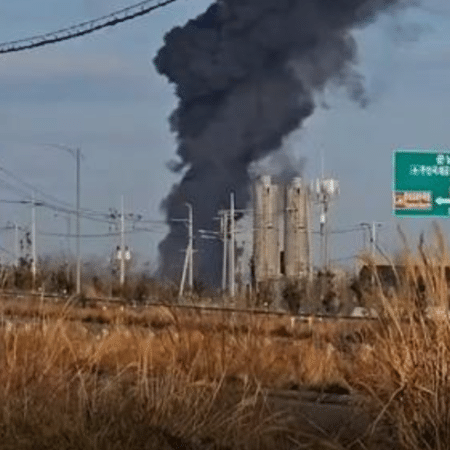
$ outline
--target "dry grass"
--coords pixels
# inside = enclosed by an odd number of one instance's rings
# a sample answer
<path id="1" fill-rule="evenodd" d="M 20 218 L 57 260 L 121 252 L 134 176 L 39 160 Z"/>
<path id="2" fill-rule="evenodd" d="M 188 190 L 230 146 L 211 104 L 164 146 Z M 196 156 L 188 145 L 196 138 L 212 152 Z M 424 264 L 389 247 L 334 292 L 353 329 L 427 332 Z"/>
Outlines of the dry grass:
<path id="1" fill-rule="evenodd" d="M 396 292 L 387 294 L 380 285 L 370 293 L 370 301 L 378 309 L 379 322 L 356 326 L 345 323 L 293 323 L 290 319 L 201 314 L 187 311 L 180 314 L 162 307 L 144 310 L 79 308 L 72 305 L 45 305 L 39 302 L 17 303 L 6 301 L 0 305 L 2 315 L 36 319 L 25 323 L 7 322 L 0 330 L 0 426 L 1 448 L 96 449 L 126 448 L 219 450 L 232 449 L 381 449 L 380 436 L 389 435 L 391 449 L 450 449 L 450 320 L 441 314 L 426 316 L 426 306 L 448 308 L 448 288 L 440 267 L 449 261 L 441 232 L 436 228 L 434 246 L 419 242 L 417 255 L 406 252 L 402 255 L 407 275 Z M 292 421 L 270 409 L 265 393 L 272 390 L 306 387 L 322 390 L 338 387 L 362 394 L 361 403 L 374 419 L 363 440 L 344 445 L 342 440 L 306 435 Z M 417 279 L 420 275 L 424 289 L 418 289 Z"/>
<path id="2" fill-rule="evenodd" d="M 1 332 L 0 413 L 2 448 L 90 448 L 94 449 L 127 448 L 219 448 L 271 448 L 278 433 L 275 421 L 265 406 L 264 398 L 256 385 L 241 382 L 238 389 L 227 381 L 225 377 L 215 378 L 199 372 L 205 363 L 191 361 L 191 367 L 186 366 L 199 343 L 193 338 L 189 341 L 190 349 L 184 347 L 174 352 L 182 337 L 172 336 L 174 343 L 142 331 L 116 330 L 107 335 L 97 337 L 78 324 L 71 324 L 61 318 L 57 322 L 6 326 Z"/>
<path id="3" fill-rule="evenodd" d="M 3 313 L 14 312 L 21 320 L 33 318 L 33 322 L 16 323 L 6 321 L 0 333 L 0 399 L 3 406 L 0 423 L 4 425 L 4 441 L 12 448 L 30 448 L 38 441 L 43 448 L 113 448 L 123 446 L 129 448 L 177 448 L 177 441 L 193 446 L 185 448 L 268 449 L 285 444 L 287 448 L 342 448 L 335 442 L 304 435 L 294 426 L 289 426 L 267 408 L 264 392 L 268 389 L 288 389 L 303 386 L 320 390 L 338 386 L 346 388 L 351 366 L 344 354 L 336 349 L 342 342 L 342 334 L 354 332 L 335 324 L 294 324 L 286 318 L 274 319 L 232 316 L 226 319 L 220 315 L 206 318 L 196 313 L 175 314 L 165 307 L 145 312 L 145 319 L 153 328 L 125 325 L 129 321 L 120 315 L 140 313 L 125 311 L 91 311 L 66 305 L 50 305 L 31 301 L 27 304 L 4 305 Z M 90 320 L 83 324 L 78 318 L 95 315 L 100 319 L 93 325 Z M 137 441 L 142 438 L 156 442 L 153 446 L 142 447 Z"/>
<path id="4" fill-rule="evenodd" d="M 449 260 L 445 242 L 440 230 L 435 227 L 434 245 L 426 246 L 423 238 L 418 245 L 418 255 L 414 257 L 410 251 L 401 256 L 411 277 L 402 283 L 399 292 L 388 299 L 379 291 L 377 300 L 382 326 L 375 335 L 371 346 L 366 348 L 365 354 L 355 360 L 354 370 L 350 382 L 354 386 L 364 391 L 370 398 L 370 405 L 376 416 L 371 432 L 375 433 L 381 420 L 386 419 L 395 426 L 400 447 L 407 449 L 446 449 L 450 447 L 450 320 L 445 314 L 449 307 L 448 288 L 442 268 Z M 423 285 L 420 296 L 417 292 L 417 285 L 411 282 L 419 276 L 423 277 Z M 443 314 L 427 314 L 425 310 L 431 306 L 439 309 Z"/>

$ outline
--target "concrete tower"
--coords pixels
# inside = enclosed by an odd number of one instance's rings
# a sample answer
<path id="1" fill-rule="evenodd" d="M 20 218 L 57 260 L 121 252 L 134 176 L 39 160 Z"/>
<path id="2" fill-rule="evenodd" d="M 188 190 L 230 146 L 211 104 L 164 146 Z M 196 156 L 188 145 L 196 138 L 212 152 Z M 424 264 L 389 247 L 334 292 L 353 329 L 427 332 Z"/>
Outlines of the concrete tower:
<path id="1" fill-rule="evenodd" d="M 280 195 L 280 191 L 278 186 L 273 184 L 270 176 L 262 176 L 254 185 L 253 199 L 254 217 L 253 251 L 254 265 L 254 274 L 256 283 L 264 282 L 280 278 L 280 255 L 279 224 L 281 208 Z"/>
<path id="2" fill-rule="evenodd" d="M 294 178 L 286 187 L 286 198 L 284 222 L 284 250 L 285 274 L 288 278 L 297 279 L 301 278 L 307 275 L 309 270 L 310 252 L 309 220 L 310 214 L 309 208 L 310 204 L 310 195 L 308 185 L 302 182 L 302 178 Z"/>

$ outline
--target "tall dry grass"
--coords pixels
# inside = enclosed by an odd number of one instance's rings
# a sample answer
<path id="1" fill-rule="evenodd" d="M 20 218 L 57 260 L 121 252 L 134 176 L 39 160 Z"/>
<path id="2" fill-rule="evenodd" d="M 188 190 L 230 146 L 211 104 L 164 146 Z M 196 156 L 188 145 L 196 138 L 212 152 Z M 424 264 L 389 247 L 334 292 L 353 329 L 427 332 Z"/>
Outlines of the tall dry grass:
<path id="1" fill-rule="evenodd" d="M 370 407 L 376 416 L 370 432 L 375 433 L 381 422 L 386 420 L 395 426 L 399 445 L 405 449 L 450 449 L 450 321 L 447 314 L 449 303 L 448 288 L 444 267 L 449 264 L 447 246 L 441 230 L 435 225 L 433 241 L 428 246 L 422 235 L 415 255 L 406 247 L 400 259 L 406 267 L 406 276 L 401 280 L 398 291 L 387 297 L 380 286 L 377 293 L 377 304 L 381 325 L 374 337 L 372 344 L 355 360 L 353 375 L 348 382 L 368 395 Z"/>
<path id="2" fill-rule="evenodd" d="M 164 327 L 149 328 L 126 325 L 120 322 L 93 325 L 73 320 L 74 307 L 69 304 L 55 310 L 42 303 L 34 322 L 4 320 L 0 332 L 0 422 L 3 448 L 85 448 L 99 449 L 108 448 L 203 449 L 342 448 L 335 442 L 305 434 L 293 424 L 283 420 L 281 412 L 270 409 L 266 396 L 268 390 L 308 386 L 320 389 L 330 385 L 345 384 L 345 375 L 349 369 L 330 343 L 340 331 L 325 327 L 312 333 L 312 324 L 301 330 L 288 330 L 292 323 L 279 321 L 275 325 L 266 319 L 250 318 L 244 324 L 235 317 L 215 323 L 205 318 L 187 314 L 183 317 L 163 308 L 152 313 L 167 321 Z"/>
<path id="3" fill-rule="evenodd" d="M 95 336 L 78 324 L 70 324 L 62 318 L 55 322 L 5 326 L 0 335 L 0 400 L 1 448 L 85 448 L 89 449 L 134 448 L 168 449 L 175 448 L 240 448 L 244 449 L 273 448 L 280 430 L 265 403 L 260 388 L 255 384 L 241 382 L 238 389 L 226 379 L 225 371 L 221 377 L 208 375 L 208 369 L 213 370 L 214 363 L 206 354 L 200 355 L 200 343 L 193 338 L 181 346 L 182 337 L 173 335 L 155 341 L 155 336 L 142 331 L 116 330 L 107 335 Z"/>
<path id="4" fill-rule="evenodd" d="M 18 305 L 3 303 L 3 313 L 21 318 L 18 322 L 4 320 L 0 332 L 0 448 L 96 449 L 127 448 L 219 450 L 232 449 L 381 449 L 380 437 L 388 434 L 390 449 L 450 449 L 450 319 L 441 312 L 448 308 L 448 287 L 442 267 L 449 262 L 445 239 L 436 227 L 433 242 L 420 239 L 415 254 L 408 248 L 394 261 L 405 265 L 396 290 L 387 291 L 375 276 L 375 288 L 365 293 L 379 315 L 379 321 L 356 326 L 340 323 L 321 323 L 313 318 L 310 323 L 300 324 L 284 319 L 176 313 L 167 308 L 143 310 L 103 310 L 31 303 L 18 313 Z M 297 390 L 302 387 L 322 390 L 340 388 L 359 395 L 360 403 L 372 416 L 373 420 L 363 439 L 344 445 L 340 440 L 302 434 L 292 419 L 269 407 L 267 393 L 283 389 Z"/>

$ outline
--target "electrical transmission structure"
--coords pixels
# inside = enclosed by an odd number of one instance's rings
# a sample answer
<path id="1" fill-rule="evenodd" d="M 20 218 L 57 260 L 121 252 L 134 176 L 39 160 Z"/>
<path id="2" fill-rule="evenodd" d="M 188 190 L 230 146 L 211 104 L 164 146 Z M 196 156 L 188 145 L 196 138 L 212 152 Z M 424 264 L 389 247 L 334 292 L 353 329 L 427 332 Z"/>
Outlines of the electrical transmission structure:
<path id="1" fill-rule="evenodd" d="M 154 0 L 146 0 L 126 8 L 117 11 L 105 16 L 52 32 L 17 40 L 0 43 L 0 54 L 3 54 L 22 51 L 64 41 L 89 34 L 104 28 L 113 26 L 147 14 L 157 9 L 161 8 L 177 1 L 178 0 L 166 0 L 157 2 Z"/>

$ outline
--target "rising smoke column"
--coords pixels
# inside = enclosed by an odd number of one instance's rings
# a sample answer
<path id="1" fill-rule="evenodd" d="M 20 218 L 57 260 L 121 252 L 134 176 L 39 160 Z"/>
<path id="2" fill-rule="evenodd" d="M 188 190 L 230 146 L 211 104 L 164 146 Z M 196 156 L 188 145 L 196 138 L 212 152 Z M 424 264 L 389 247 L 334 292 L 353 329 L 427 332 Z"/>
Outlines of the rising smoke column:
<path id="1" fill-rule="evenodd" d="M 248 203 L 250 187 L 249 165 L 281 147 L 283 138 L 301 126 L 303 121 L 314 112 L 313 93 L 324 88 L 328 80 L 346 84 L 352 98 L 364 104 L 364 92 L 359 75 L 352 69 L 356 56 L 356 45 L 349 32 L 352 28 L 372 22 L 378 13 L 398 4 L 401 0 L 222 0 L 216 2 L 203 14 L 183 27 L 176 27 L 165 36 L 165 43 L 154 60 L 157 70 L 175 84 L 180 103 L 171 117 L 171 126 L 178 139 L 178 155 L 181 161 L 174 170 L 185 170 L 181 183 L 174 186 L 162 205 L 168 219 L 187 217 L 186 201 L 192 203 L 194 208 L 195 229 L 217 229 L 217 223 L 214 219 L 219 209 L 228 206 L 230 191 L 236 192 L 237 209 L 245 208 Z M 183 256 L 181 251 L 186 245 L 186 227 L 179 223 L 171 223 L 169 233 L 160 245 L 160 273 L 170 279 L 180 275 Z M 221 251 L 219 242 L 196 239 L 196 262 L 199 278 L 209 283 L 216 283 L 220 272 Z"/>

